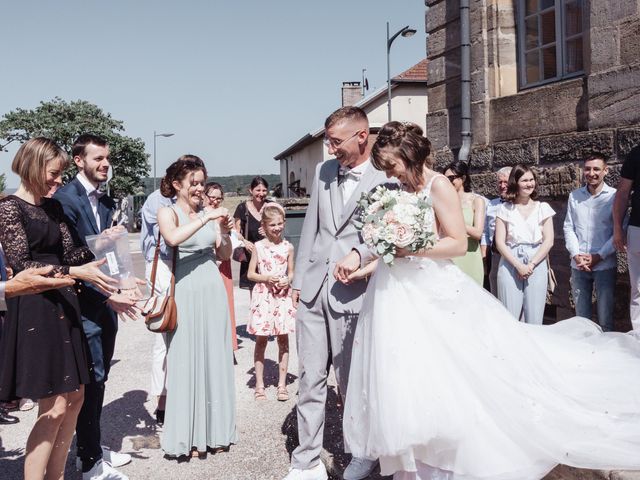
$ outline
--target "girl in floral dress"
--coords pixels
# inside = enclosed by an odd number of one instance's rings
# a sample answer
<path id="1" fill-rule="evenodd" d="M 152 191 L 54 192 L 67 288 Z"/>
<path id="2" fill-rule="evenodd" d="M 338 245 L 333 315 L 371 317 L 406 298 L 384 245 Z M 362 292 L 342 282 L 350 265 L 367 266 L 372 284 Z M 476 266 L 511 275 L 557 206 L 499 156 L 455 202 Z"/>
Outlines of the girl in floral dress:
<path id="1" fill-rule="evenodd" d="M 287 240 L 283 239 L 285 216 L 284 208 L 277 203 L 271 202 L 264 205 L 261 211 L 261 222 L 266 238 L 255 243 L 255 255 L 251 256 L 248 271 L 248 280 L 255 282 L 250 305 L 250 318 L 247 327 L 248 334 L 256 335 L 256 343 L 254 357 L 256 381 L 255 392 L 255 400 L 266 400 L 264 381 L 264 357 L 269 336 L 277 336 L 278 347 L 279 377 L 277 389 L 277 399 L 282 402 L 289 399 L 286 383 L 289 353 L 288 333 L 294 333 L 296 309 L 293 304 L 290 284 L 293 278 L 294 266 L 294 248 Z"/>

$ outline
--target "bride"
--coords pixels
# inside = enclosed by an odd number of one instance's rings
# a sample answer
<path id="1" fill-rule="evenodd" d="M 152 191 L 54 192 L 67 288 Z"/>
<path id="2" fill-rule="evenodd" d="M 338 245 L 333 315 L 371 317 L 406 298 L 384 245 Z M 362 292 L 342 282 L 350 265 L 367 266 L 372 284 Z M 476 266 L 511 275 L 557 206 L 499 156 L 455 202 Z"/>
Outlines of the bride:
<path id="1" fill-rule="evenodd" d="M 438 242 L 432 249 L 416 254 L 401 251 L 392 266 L 380 262 L 369 285 L 356 330 L 344 418 L 345 443 L 355 457 L 380 458 L 382 475 L 394 475 L 394 480 L 538 480 L 560 463 L 585 469 L 640 469 L 640 343 L 630 334 L 604 333 L 592 321 L 577 317 L 548 326 L 519 323 L 498 301 L 454 265 L 450 259 L 465 253 L 467 242 L 463 218 L 457 194 L 447 179 L 431 170 L 430 144 L 417 125 L 391 122 L 382 127 L 372 152 L 374 166 L 399 179 L 410 192 L 422 192 L 432 198 Z M 360 274 L 351 268 L 358 256 L 353 252 L 336 267 L 335 276 L 346 282 Z"/>

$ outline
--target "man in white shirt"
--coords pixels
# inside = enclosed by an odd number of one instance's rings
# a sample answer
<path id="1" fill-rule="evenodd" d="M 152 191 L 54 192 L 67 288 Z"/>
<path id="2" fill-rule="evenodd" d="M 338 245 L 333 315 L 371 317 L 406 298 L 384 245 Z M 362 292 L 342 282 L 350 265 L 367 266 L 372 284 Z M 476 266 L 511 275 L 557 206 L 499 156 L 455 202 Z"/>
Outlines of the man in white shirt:
<path id="1" fill-rule="evenodd" d="M 586 185 L 572 192 L 569 197 L 566 217 L 564 223 L 565 244 L 571 258 L 571 286 L 576 309 L 576 315 L 592 319 L 592 299 L 594 287 L 596 296 L 598 322 L 604 331 L 611 331 L 613 327 L 613 314 L 617 264 L 613 239 L 613 205 L 617 190 L 605 184 L 604 179 L 608 172 L 606 160 L 600 155 L 591 155 L 584 160 L 584 179 Z"/>
<path id="2" fill-rule="evenodd" d="M 491 293 L 497 297 L 497 276 L 498 268 L 501 256 L 493 246 L 495 234 L 495 229 L 496 215 L 499 207 L 505 200 L 507 189 L 509 176 L 511 172 L 511 167 L 504 167 L 496 172 L 498 197 L 486 203 L 486 217 L 484 230 L 480 242 L 480 246 L 483 259 L 485 262 L 485 269 L 488 273 Z"/>
<path id="3" fill-rule="evenodd" d="M 128 480 L 127 476 L 115 469 L 130 462 L 132 456 L 109 450 L 101 445 L 101 417 L 105 387 L 114 351 L 117 328 L 117 313 L 122 313 L 133 318 L 137 315 L 135 300 L 122 292 L 115 293 L 108 297 L 89 284 L 85 284 L 78 296 L 82 317 L 83 328 L 91 354 L 93 381 L 85 387 L 84 401 L 76 425 L 77 466 L 83 470 L 83 480 Z M 83 134 L 78 137 L 72 146 L 72 156 L 78 170 L 78 175 L 53 195 L 61 203 L 68 228 L 77 245 L 86 245 L 86 237 L 102 233 L 110 227 L 115 209 L 115 203 L 109 196 L 102 193 L 98 187 L 107 180 L 110 163 L 110 150 L 106 140 L 93 134 Z"/>

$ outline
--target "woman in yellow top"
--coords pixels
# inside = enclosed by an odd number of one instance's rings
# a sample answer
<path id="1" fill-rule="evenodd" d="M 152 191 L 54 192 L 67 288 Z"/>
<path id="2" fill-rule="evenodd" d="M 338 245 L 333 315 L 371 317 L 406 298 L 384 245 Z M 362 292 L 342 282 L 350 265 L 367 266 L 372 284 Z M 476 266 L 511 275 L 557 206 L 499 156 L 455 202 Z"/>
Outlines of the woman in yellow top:
<path id="1" fill-rule="evenodd" d="M 453 161 L 444 170 L 444 174 L 450 181 L 458 193 L 462 207 L 468 239 L 467 253 L 462 257 L 456 257 L 452 259 L 457 266 L 475 280 L 479 285 L 483 285 L 484 274 L 482 258 L 479 243 L 484 227 L 486 208 L 483 197 L 472 192 L 468 164 L 461 161 Z"/>

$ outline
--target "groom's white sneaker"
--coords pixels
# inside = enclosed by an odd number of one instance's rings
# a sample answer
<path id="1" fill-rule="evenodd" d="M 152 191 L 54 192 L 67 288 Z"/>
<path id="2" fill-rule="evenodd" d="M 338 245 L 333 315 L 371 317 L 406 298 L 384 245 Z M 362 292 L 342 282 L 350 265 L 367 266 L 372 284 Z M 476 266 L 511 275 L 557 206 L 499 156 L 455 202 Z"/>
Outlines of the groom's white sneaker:
<path id="1" fill-rule="evenodd" d="M 369 477 L 378 464 L 378 460 L 372 460 L 361 458 L 353 457 L 351 461 L 345 470 L 343 474 L 343 480 L 362 480 Z"/>
<path id="2" fill-rule="evenodd" d="M 327 470 L 321 460 L 320 463 L 312 468 L 303 470 L 295 468 L 290 468 L 289 472 L 283 480 L 328 480 Z"/>

